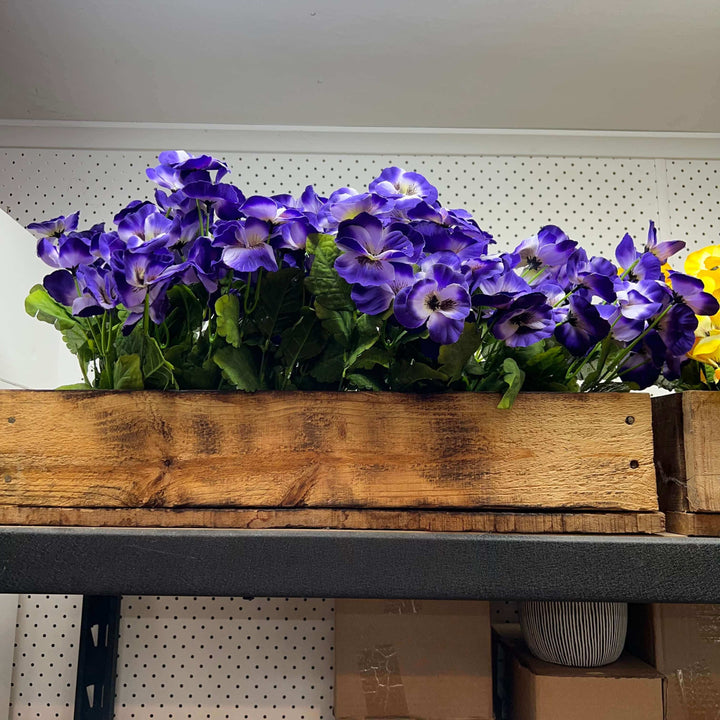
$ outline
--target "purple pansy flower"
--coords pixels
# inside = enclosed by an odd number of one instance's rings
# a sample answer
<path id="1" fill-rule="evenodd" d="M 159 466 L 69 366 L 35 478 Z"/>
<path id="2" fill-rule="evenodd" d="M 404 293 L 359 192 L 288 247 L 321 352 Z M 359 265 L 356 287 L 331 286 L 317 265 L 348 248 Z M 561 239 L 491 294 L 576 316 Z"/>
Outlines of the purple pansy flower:
<path id="1" fill-rule="evenodd" d="M 153 249 L 171 246 L 177 241 L 179 234 L 179 225 L 177 221 L 166 217 L 158 211 L 153 204 L 143 204 L 134 211 L 126 214 L 119 220 L 117 230 L 119 238 L 131 249 L 146 246 Z"/>
<path id="2" fill-rule="evenodd" d="M 531 283 L 544 280 L 557 269 L 561 268 L 569 259 L 577 246 L 576 242 L 572 240 L 557 226 L 548 225 L 542 228 L 536 235 L 521 242 L 514 251 L 520 258 L 519 266 L 527 268 Z"/>
<path id="3" fill-rule="evenodd" d="M 279 270 L 272 247 L 268 243 L 270 232 L 270 223 L 251 217 L 243 221 L 225 221 L 217 223 L 213 244 L 222 248 L 222 260 L 228 267 L 240 272 L 248 273 L 253 272 L 261 268 L 271 272 Z"/>
<path id="4" fill-rule="evenodd" d="M 113 272 L 119 300 L 132 313 L 126 322 L 126 327 L 131 326 L 143 315 L 147 295 L 150 318 L 156 325 L 163 322 L 167 306 L 165 293 L 168 287 L 185 268 L 175 265 L 173 254 L 164 249 L 152 249 L 146 246 L 118 253 L 113 256 Z"/>
<path id="5" fill-rule="evenodd" d="M 678 304 L 672 306 L 661 318 L 657 326 L 657 331 L 671 354 L 677 356 L 683 356 L 692 349 L 695 341 L 695 331 L 698 325 L 697 317 L 691 308 L 684 304 Z"/>
<path id="6" fill-rule="evenodd" d="M 92 266 L 86 266 L 78 269 L 78 281 L 83 289 L 82 294 L 74 300 L 72 307 L 73 314 L 82 317 L 95 315 L 114 308 L 118 305 L 119 299 L 116 284 L 112 273 L 108 267 L 97 268 Z"/>
<path id="7" fill-rule="evenodd" d="M 260 196 L 253 196 L 244 201 L 241 209 L 244 214 L 250 217 L 276 225 L 286 222 L 303 218 L 303 213 L 297 209 L 289 208 L 268 197 Z"/>
<path id="8" fill-rule="evenodd" d="M 426 324 L 432 341 L 443 345 L 455 343 L 462 333 L 465 321 L 471 310 L 470 296 L 466 286 L 464 276 L 446 265 L 435 264 L 427 274 L 412 285 L 401 289 L 395 299 L 394 314 L 400 324 L 409 329 L 414 329 Z"/>
<path id="9" fill-rule="evenodd" d="M 491 330 L 495 337 L 511 347 L 525 347 L 552 336 L 555 326 L 553 318 L 552 308 L 547 304 L 545 296 L 539 292 L 534 292 L 519 296 L 505 309 L 499 310 L 493 318 Z"/>
<path id="10" fill-rule="evenodd" d="M 686 305 L 697 315 L 715 315 L 720 309 L 717 299 L 712 295 L 704 291 L 704 285 L 702 279 L 697 278 L 677 272 L 670 272 L 670 284 L 672 291 L 673 300 Z"/>
<path id="11" fill-rule="evenodd" d="M 610 324 L 602 318 L 597 308 L 585 299 L 576 295 L 569 297 L 569 303 L 565 320 L 555 328 L 555 336 L 572 354 L 579 357 L 583 356 L 600 341 L 607 336 L 610 330 Z"/>
<path id="12" fill-rule="evenodd" d="M 205 213 L 209 215 L 213 213 L 221 220 L 228 220 L 239 219 L 242 215 L 239 207 L 244 203 L 245 198 L 241 191 L 231 184 L 221 183 L 216 184 L 204 181 L 190 182 L 185 186 L 183 191 L 188 198 L 198 201 L 204 206 Z"/>
<path id="13" fill-rule="evenodd" d="M 64 235 L 56 239 L 57 244 L 50 238 L 44 238 L 38 241 L 37 248 L 37 254 L 46 264 L 52 267 L 69 269 L 93 262 L 94 258 L 91 252 L 89 241 L 74 233 L 68 236 Z"/>
<path id="14" fill-rule="evenodd" d="M 414 273 L 411 265 L 397 263 L 395 267 L 395 276 L 390 283 L 374 286 L 352 285 L 351 298 L 360 312 L 371 315 L 376 315 L 384 312 L 390 307 L 398 293 L 404 288 L 412 285 L 414 281 Z"/>
<path id="15" fill-rule="evenodd" d="M 511 270 L 485 278 L 480 278 L 475 285 L 473 299 L 475 305 L 499 308 L 508 307 L 518 295 L 531 293 L 531 289 L 526 281 Z"/>
<path id="16" fill-rule="evenodd" d="M 372 192 L 383 197 L 399 201 L 403 204 L 409 201 L 413 205 L 422 200 L 431 206 L 438 198 L 438 190 L 428 182 L 426 178 L 417 173 L 405 171 L 397 167 L 390 167 L 383 170 L 379 176 L 369 184 L 368 189 Z"/>
<path id="17" fill-rule="evenodd" d="M 57 302 L 68 307 L 72 306 L 74 301 L 79 296 L 77 285 L 73 276 L 68 270 L 63 269 L 59 269 L 47 275 L 43 280 L 43 286 L 51 297 Z"/>
<path id="18" fill-rule="evenodd" d="M 210 237 L 199 237 L 192 244 L 187 254 L 187 267 L 182 276 L 182 282 L 189 285 L 199 281 L 210 294 L 217 290 L 219 278 L 227 271 L 220 267 L 222 251 L 219 247 L 213 246 Z"/>
<path id="19" fill-rule="evenodd" d="M 678 240 L 672 241 L 657 242 L 657 233 L 654 222 L 650 221 L 647 241 L 645 247 L 645 252 L 651 253 L 657 257 L 661 263 L 665 263 L 670 257 L 684 248 L 687 243 Z"/>
<path id="20" fill-rule="evenodd" d="M 395 276 L 394 263 L 411 263 L 414 250 L 412 243 L 405 234 L 399 231 L 384 227 L 380 220 L 366 213 L 363 213 L 356 218 L 341 224 L 338 230 L 337 245 L 344 252 L 337 259 L 334 266 L 340 276 L 351 284 L 355 283 L 366 286 L 389 284 Z"/>
<path id="21" fill-rule="evenodd" d="M 30 223 L 26 228 L 38 239 L 52 237 L 59 238 L 61 235 L 76 230 L 79 218 L 79 211 L 67 216 L 60 216 L 47 221 L 36 223 Z"/>
<path id="22" fill-rule="evenodd" d="M 565 277 L 570 291 L 578 290 L 591 297 L 595 296 L 606 302 L 613 302 L 616 298 L 616 293 L 613 281 L 617 274 L 614 266 L 610 263 L 605 264 L 601 258 L 593 258 L 594 263 L 588 260 L 584 249 L 578 248 L 570 257 L 565 268 Z"/>
<path id="23" fill-rule="evenodd" d="M 666 348 L 661 338 L 657 332 L 651 330 L 633 350 L 621 364 L 618 370 L 619 378 L 624 381 L 636 383 L 642 389 L 652 385 L 658 378 L 666 356 Z"/>
<path id="24" fill-rule="evenodd" d="M 161 165 L 167 165 L 176 169 L 185 176 L 196 171 L 217 171 L 215 182 L 219 182 L 222 177 L 229 172 L 228 166 L 223 162 L 217 159 L 207 155 L 193 156 L 185 151 L 164 151 L 159 154 L 158 159 Z"/>
<path id="25" fill-rule="evenodd" d="M 325 207 L 323 212 L 335 222 L 340 223 L 348 220 L 352 220 L 362 213 L 367 213 L 373 215 L 377 215 L 381 214 L 387 210 L 389 206 L 388 200 L 376 194 L 370 193 L 364 193 L 350 196 L 336 201 L 329 201 Z"/>

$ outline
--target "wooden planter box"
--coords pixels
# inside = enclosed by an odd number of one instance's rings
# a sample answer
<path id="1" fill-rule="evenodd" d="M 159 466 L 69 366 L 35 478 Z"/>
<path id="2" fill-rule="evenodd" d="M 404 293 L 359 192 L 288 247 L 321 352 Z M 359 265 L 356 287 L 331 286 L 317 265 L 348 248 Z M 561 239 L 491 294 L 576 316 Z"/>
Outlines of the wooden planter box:
<path id="1" fill-rule="evenodd" d="M 656 532 L 663 529 L 663 517 L 658 511 L 652 448 L 650 398 L 642 394 L 528 394 L 519 396 L 512 410 L 497 410 L 498 396 L 489 394 L 406 395 L 390 393 L 283 393 L 1 391 L 0 402 L 0 524 L 37 524 L 238 527 L 319 527 L 542 532 Z"/>
<path id="2" fill-rule="evenodd" d="M 658 488 L 661 509 L 667 512 L 668 531 L 685 534 L 720 536 L 720 393 L 708 391 L 688 391 L 680 393 L 653 398 L 653 422 Z"/>

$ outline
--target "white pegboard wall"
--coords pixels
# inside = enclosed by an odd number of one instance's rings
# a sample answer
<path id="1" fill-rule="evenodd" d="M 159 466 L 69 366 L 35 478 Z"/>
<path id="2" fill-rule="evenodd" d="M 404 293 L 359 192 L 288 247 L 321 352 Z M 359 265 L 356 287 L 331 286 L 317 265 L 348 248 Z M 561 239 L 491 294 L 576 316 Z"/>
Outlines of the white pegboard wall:
<path id="1" fill-rule="evenodd" d="M 10 719 L 15 720 L 48 720 L 54 718 L 69 719 L 73 717 L 74 697 L 80 624 L 82 608 L 82 598 L 78 596 L 25 595 L 20 597 L 18 611 L 11 692 Z"/>
<path id="2" fill-rule="evenodd" d="M 279 598 L 211 598 L 127 597 L 122 602 L 115 712 L 115 720 L 131 720 L 137 718 L 204 718 L 212 720 L 331 720 L 333 687 L 333 601 Z"/>
<path id="3" fill-rule="evenodd" d="M 668 195 L 670 210 L 670 230 L 673 235 L 689 241 L 692 246 L 697 247 L 708 244 L 720 244 L 720 160 L 668 160 L 666 164 Z"/>
<path id="4" fill-rule="evenodd" d="M 655 164 L 652 159 L 470 156 L 380 156 L 217 153 L 231 166 L 230 179 L 248 194 L 299 193 L 310 182 L 323 194 L 346 184 L 362 190 L 385 167 L 394 164 L 423 173 L 440 190 L 440 199 L 446 207 L 464 207 L 472 212 L 483 229 L 493 234 L 502 249 L 511 248 L 549 222 L 558 225 L 593 252 L 602 252 L 614 247 L 626 231 L 644 240 L 649 220 L 659 220 Z M 0 205 L 13 217 L 24 224 L 80 209 L 83 226 L 110 219 L 131 199 L 152 198 L 153 185 L 145 179 L 144 169 L 157 164 L 157 152 L 5 149 L 0 151 Z"/>
<path id="5" fill-rule="evenodd" d="M 115 720 L 155 719 L 250 720 L 332 720 L 334 606 L 333 601 L 283 598 L 125 597 L 122 602 L 116 687 Z M 19 607 L 12 681 L 10 720 L 71 720 L 73 712 L 82 598 L 77 596 L 31 596 L 22 596 Z"/>

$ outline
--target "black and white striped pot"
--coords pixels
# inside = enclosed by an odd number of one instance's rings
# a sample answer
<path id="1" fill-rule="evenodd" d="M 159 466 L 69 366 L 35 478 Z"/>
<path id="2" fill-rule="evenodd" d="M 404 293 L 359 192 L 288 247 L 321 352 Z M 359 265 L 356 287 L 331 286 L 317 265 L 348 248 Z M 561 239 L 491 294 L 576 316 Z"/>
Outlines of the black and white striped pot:
<path id="1" fill-rule="evenodd" d="M 607 602 L 583 602 L 527 601 L 520 604 L 521 627 L 525 641 L 532 654 L 542 660 L 561 665 L 580 667 L 595 667 L 609 664 L 617 660 L 623 651 L 627 629 L 628 608 L 627 603 Z"/>

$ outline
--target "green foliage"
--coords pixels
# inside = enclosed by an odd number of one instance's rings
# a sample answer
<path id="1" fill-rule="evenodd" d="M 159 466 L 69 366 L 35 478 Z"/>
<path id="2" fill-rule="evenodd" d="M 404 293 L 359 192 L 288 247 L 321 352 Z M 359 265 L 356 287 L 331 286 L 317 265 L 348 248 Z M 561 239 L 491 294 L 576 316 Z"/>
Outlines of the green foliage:
<path id="1" fill-rule="evenodd" d="M 213 357 L 214 361 L 222 371 L 224 376 L 235 389 L 253 392 L 263 388 L 249 348 L 245 347 L 235 348 L 231 346 L 225 346 L 216 352 Z"/>
<path id="2" fill-rule="evenodd" d="M 468 363 L 480 346 L 482 341 L 482 334 L 474 323 L 465 323 L 463 331 L 457 342 L 451 345 L 441 346 L 439 353 L 439 361 L 442 371 L 453 381 L 459 380 L 463 374 Z"/>
<path id="3" fill-rule="evenodd" d="M 228 343 L 236 348 L 240 346 L 241 341 L 239 325 L 240 313 L 240 302 L 238 296 L 234 294 L 227 294 L 219 297 L 215 302 L 216 322 L 216 327 L 218 335 L 225 338 Z"/>
<path id="4" fill-rule="evenodd" d="M 129 355 L 121 355 L 116 361 L 113 372 L 113 388 L 119 390 L 138 390 L 144 388 L 141 366 L 141 357 L 137 354 L 131 354 Z"/>
<path id="5" fill-rule="evenodd" d="M 501 410 L 511 408 L 515 399 L 522 388 L 525 377 L 524 371 L 520 369 L 516 361 L 512 358 L 506 358 L 503 362 L 503 382 L 507 385 L 507 389 L 504 393 L 498 406 Z"/>
<path id="6" fill-rule="evenodd" d="M 305 285 L 309 292 L 316 296 L 317 301 L 328 310 L 346 311 L 356 311 L 350 295 L 351 291 L 350 285 L 338 275 L 334 267 L 335 261 L 341 252 L 330 235 L 317 235 L 310 246 L 312 248 L 314 257 L 309 276 L 305 280 Z"/>

